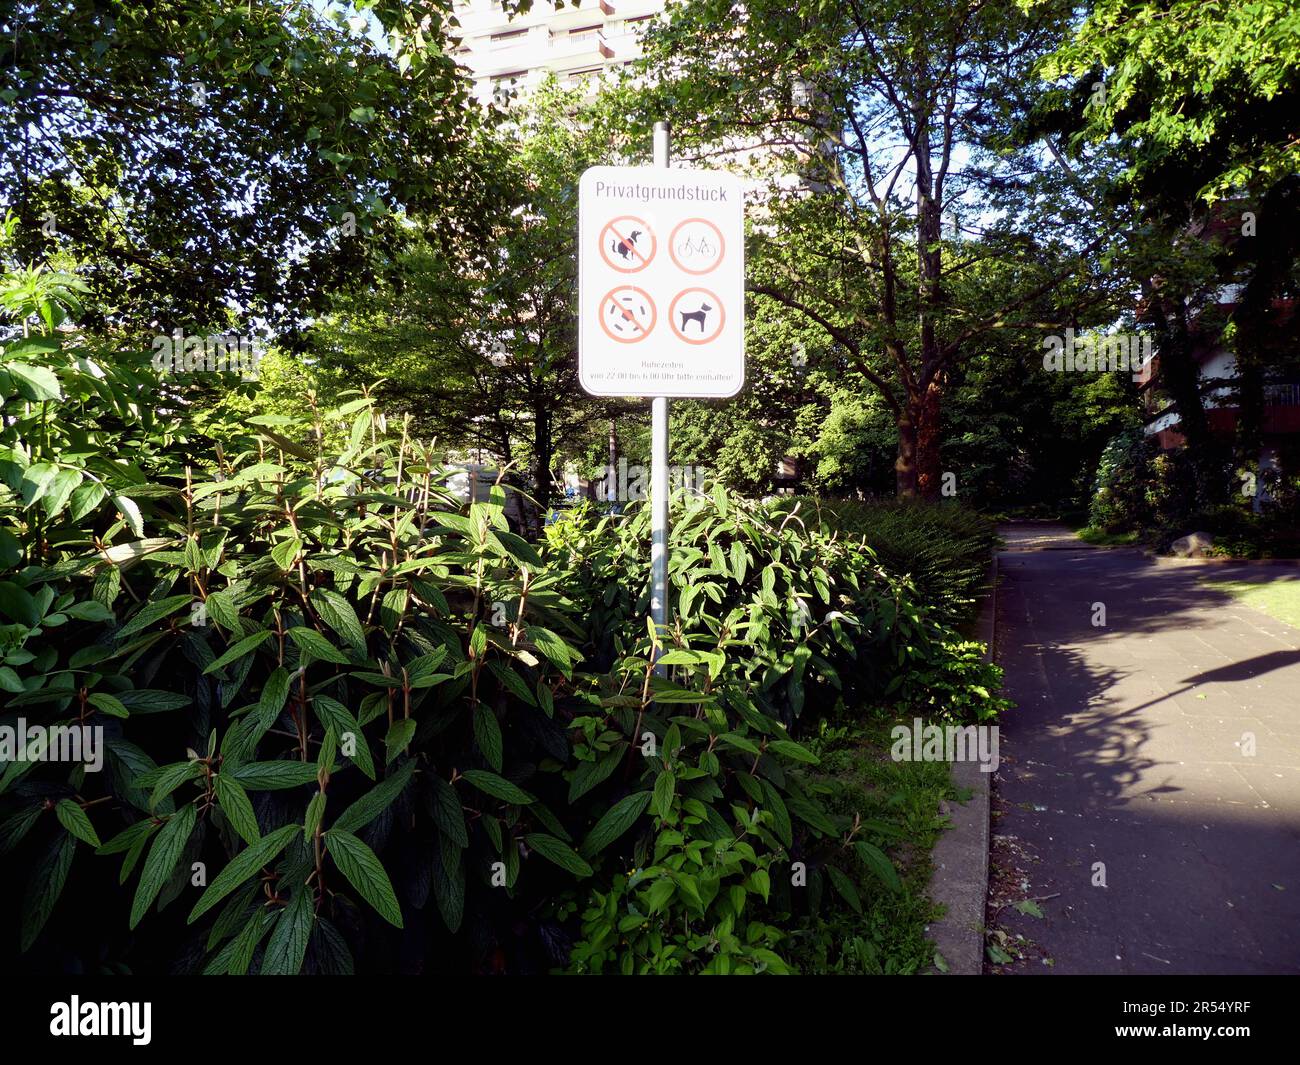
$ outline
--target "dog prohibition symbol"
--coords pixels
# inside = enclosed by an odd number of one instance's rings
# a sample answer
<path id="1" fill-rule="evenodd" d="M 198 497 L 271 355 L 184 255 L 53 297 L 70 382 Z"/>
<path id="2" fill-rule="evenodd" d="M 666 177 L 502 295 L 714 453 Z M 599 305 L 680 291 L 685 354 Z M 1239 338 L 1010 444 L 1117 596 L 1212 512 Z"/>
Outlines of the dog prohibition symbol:
<path id="1" fill-rule="evenodd" d="M 712 307 L 706 303 L 702 303 L 697 310 L 689 312 L 679 311 L 681 319 L 681 331 L 685 333 L 688 321 L 697 321 L 700 333 L 704 335 L 705 329 L 707 312 L 711 311 Z"/>
<path id="2" fill-rule="evenodd" d="M 621 239 L 611 240 L 611 250 L 626 261 L 632 257 L 641 234 L 640 230 L 632 230 L 625 241 Z"/>

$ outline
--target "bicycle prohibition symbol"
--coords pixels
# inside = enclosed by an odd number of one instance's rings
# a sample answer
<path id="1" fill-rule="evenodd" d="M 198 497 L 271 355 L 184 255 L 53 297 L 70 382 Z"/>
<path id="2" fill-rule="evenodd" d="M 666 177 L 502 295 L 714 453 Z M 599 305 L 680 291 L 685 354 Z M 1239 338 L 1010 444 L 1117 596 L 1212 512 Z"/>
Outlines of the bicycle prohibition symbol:
<path id="1" fill-rule="evenodd" d="M 719 228 L 705 218 L 687 218 L 677 225 L 672 232 L 669 243 L 669 251 L 675 265 L 686 273 L 697 275 L 711 272 L 722 262 L 725 252 L 725 243 Z"/>

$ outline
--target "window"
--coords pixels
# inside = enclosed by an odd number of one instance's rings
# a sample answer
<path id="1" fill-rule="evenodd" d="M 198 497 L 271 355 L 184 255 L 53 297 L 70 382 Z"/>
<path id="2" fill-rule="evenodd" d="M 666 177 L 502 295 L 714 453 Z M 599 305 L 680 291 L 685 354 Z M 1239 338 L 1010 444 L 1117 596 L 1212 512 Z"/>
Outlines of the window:
<path id="1" fill-rule="evenodd" d="M 490 38 L 491 46 L 495 48 L 509 47 L 523 42 L 528 33 L 528 29 L 515 30 L 492 34 Z"/>

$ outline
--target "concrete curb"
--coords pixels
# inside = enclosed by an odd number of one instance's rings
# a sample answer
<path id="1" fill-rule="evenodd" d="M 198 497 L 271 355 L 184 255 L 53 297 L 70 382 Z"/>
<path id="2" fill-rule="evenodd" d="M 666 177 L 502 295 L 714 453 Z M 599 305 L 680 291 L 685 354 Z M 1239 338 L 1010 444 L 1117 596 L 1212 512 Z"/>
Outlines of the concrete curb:
<path id="1" fill-rule="evenodd" d="M 937 840 L 932 856 L 934 871 L 927 891 L 931 900 L 945 909 L 944 916 L 930 924 L 928 930 L 937 952 L 947 964 L 947 975 L 980 975 L 983 969 L 985 908 L 987 895 L 990 836 L 990 773 L 981 772 L 978 762 L 955 762 L 950 767 L 953 784 L 972 793 L 966 803 L 942 803 L 940 812 L 949 816 L 951 825 Z M 999 566 L 996 552 L 990 564 L 990 589 L 981 606 L 978 629 L 987 646 L 986 660 L 994 660 Z M 929 975 L 944 975 L 936 966 L 928 970 Z"/>

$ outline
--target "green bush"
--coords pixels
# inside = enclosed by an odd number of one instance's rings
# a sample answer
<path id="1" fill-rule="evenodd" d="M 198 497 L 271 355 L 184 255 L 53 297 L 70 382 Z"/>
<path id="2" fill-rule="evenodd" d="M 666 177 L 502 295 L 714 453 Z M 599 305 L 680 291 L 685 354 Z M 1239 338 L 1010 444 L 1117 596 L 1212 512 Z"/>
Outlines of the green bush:
<path id="1" fill-rule="evenodd" d="M 812 521 L 815 514 L 828 530 L 838 531 L 846 539 L 865 542 L 888 572 L 910 579 L 915 588 L 914 598 L 944 624 L 956 625 L 970 620 L 977 597 L 985 587 L 992 552 L 998 541 L 994 520 L 956 502 L 894 501 L 863 502 L 848 500 L 782 500 L 776 505 L 783 511 L 798 503 L 803 520 Z"/>
<path id="2" fill-rule="evenodd" d="M 1106 533 L 1122 533 L 1139 529 L 1151 522 L 1153 513 L 1161 502 L 1151 494 L 1155 479 L 1154 464 L 1157 454 L 1156 446 L 1140 427 L 1119 433 L 1108 442 L 1102 453 L 1095 478 L 1089 512 L 1089 525 Z"/>
<path id="3" fill-rule="evenodd" d="M 435 971 L 783 972 L 792 968 L 788 935 L 811 905 L 790 890 L 794 862 L 850 900 L 868 884 L 893 891 L 894 870 L 882 847 L 820 801 L 825 789 L 807 774 L 818 758 L 796 740 L 799 723 L 873 695 L 911 697 L 910 676 L 941 665 L 954 639 L 860 546 L 787 518 L 773 519 L 720 490 L 675 504 L 673 542 L 676 619 L 660 658 L 672 676 L 654 676 L 655 635 L 645 626 L 648 542 L 643 511 L 618 519 L 578 511 L 534 545 L 509 532 L 500 494 L 462 510 L 441 488 L 437 457 L 360 398 L 309 419 L 257 416 L 208 454 L 181 415 L 161 417 L 143 396 L 176 411 L 187 408 L 127 357 L 109 370 L 76 341 L 47 329 L 0 350 L 0 687 L 7 695 L 0 721 L 102 728 L 105 770 L 9 755 L 0 766 L 0 896 L 18 916 L 17 944 L 46 969 L 233 973 Z M 47 326 L 54 293 L 32 296 Z"/>

